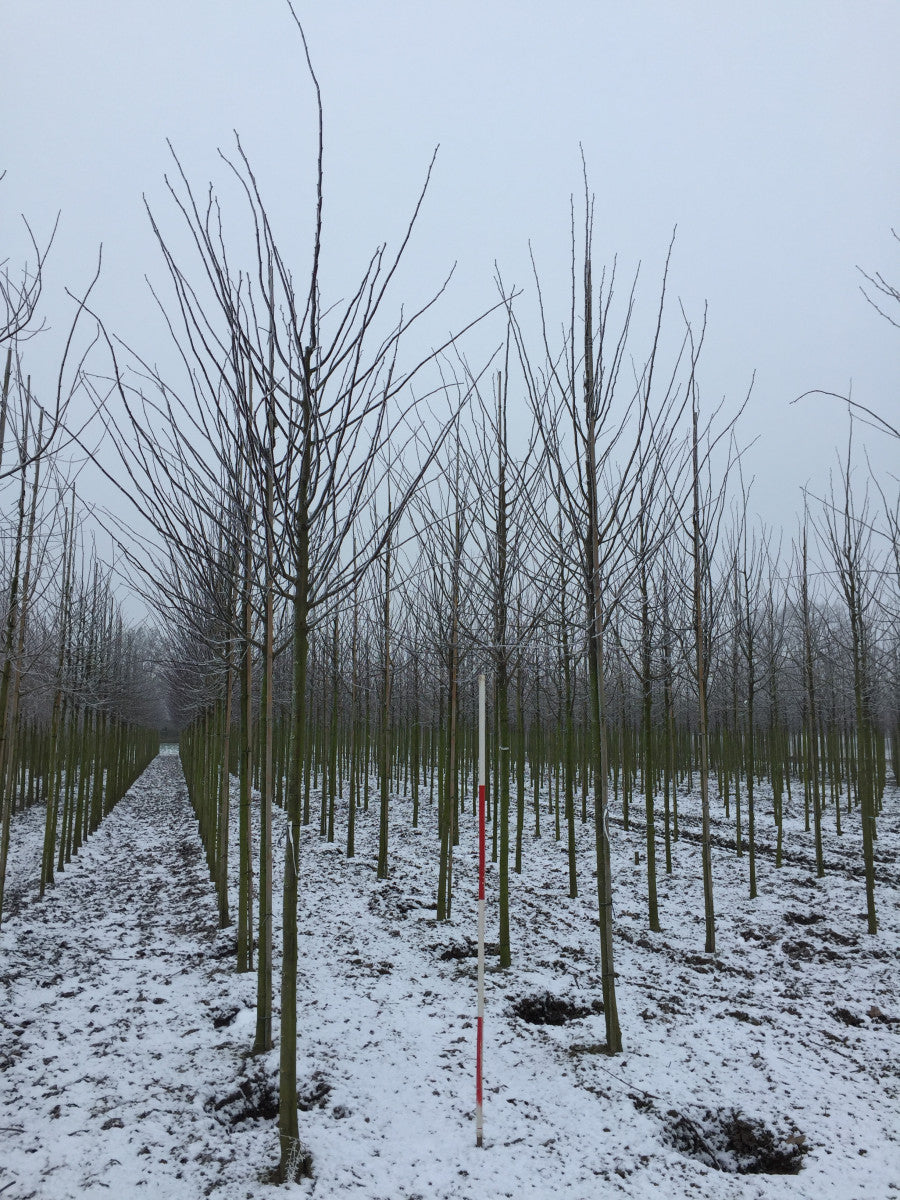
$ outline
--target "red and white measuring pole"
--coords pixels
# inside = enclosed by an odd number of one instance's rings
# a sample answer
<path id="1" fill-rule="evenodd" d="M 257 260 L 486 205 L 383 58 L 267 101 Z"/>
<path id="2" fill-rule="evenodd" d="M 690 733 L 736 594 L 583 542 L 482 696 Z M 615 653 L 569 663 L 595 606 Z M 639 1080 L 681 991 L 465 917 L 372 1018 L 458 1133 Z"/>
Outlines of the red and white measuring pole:
<path id="1" fill-rule="evenodd" d="M 479 847 L 477 957 L 477 1036 L 476 1059 L 476 1146 L 483 1147 L 483 1070 L 484 1014 L 485 936 L 485 880 L 486 858 L 485 826 L 486 804 L 486 689 L 485 674 L 479 674 L 478 739 L 478 831 Z"/>

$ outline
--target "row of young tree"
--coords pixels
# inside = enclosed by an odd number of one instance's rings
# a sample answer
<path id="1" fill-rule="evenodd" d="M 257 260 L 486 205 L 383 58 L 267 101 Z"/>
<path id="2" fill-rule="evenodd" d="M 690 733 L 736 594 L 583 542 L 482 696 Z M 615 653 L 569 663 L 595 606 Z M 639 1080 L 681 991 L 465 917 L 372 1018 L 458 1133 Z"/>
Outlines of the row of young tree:
<path id="1" fill-rule="evenodd" d="M 17 273 L 5 264 L 0 281 L 0 497 L 0 639 L 0 923 L 3 917 L 10 847 L 18 811 L 39 803 L 45 807 L 44 839 L 36 883 L 41 896 L 158 749 L 159 712 L 148 693 L 148 632 L 127 627 L 116 599 L 110 570 L 100 562 L 86 528 L 86 514 L 76 498 L 67 428 L 68 404 L 78 387 L 80 363 L 71 371 L 62 363 L 55 397 L 47 404 L 35 396 L 27 370 L 29 342 L 42 332 L 39 310 L 44 265 L 51 238 L 43 249 L 33 240 L 34 259 Z"/>
<path id="2" fill-rule="evenodd" d="M 320 104 L 317 201 L 308 271 L 298 277 L 283 257 L 255 176 L 240 144 L 227 164 L 244 198 L 251 236 L 250 260 L 235 265 L 216 194 L 196 195 L 178 161 L 170 189 L 195 263 L 180 260 L 151 212 L 174 298 L 162 308 L 187 381 L 179 385 L 104 335 L 114 371 L 83 378 L 108 434 L 105 477 L 138 505 L 144 542 L 129 525 L 120 543 L 135 584 L 159 610 L 169 646 L 166 671 L 173 710 L 184 727 L 182 754 L 225 924 L 237 919 L 238 970 L 252 969 L 255 931 L 258 992 L 256 1051 L 272 1047 L 272 805 L 281 804 L 286 818 L 280 994 L 280 1174 L 291 1179 L 308 1161 L 298 1135 L 296 1089 L 299 848 L 304 824 L 354 851 L 357 809 L 378 804 L 378 879 L 388 878 L 393 798 L 410 794 L 414 822 L 425 803 L 436 805 L 435 884 L 439 920 L 451 917 L 458 823 L 471 808 L 473 678 L 485 668 L 493 683 L 493 850 L 498 866 L 500 964 L 511 964 L 510 875 L 521 869 L 527 820 L 539 831 L 541 796 L 552 797 L 553 823 L 570 846 L 569 889 L 579 887 L 574 828 L 579 819 L 593 822 L 603 1000 L 608 1050 L 621 1050 L 615 983 L 610 825 L 612 809 L 645 824 L 648 924 L 658 929 L 657 844 L 660 819 L 667 870 L 678 831 L 678 792 L 687 784 L 700 790 L 706 951 L 716 946 L 711 803 L 733 808 L 736 850 L 748 853 L 751 897 L 757 893 L 757 793 L 768 778 L 778 863 L 783 852 L 783 797 L 802 787 L 821 874 L 823 821 L 861 820 L 869 932 L 876 933 L 874 844 L 889 752 L 897 778 L 898 634 L 897 504 L 858 477 L 850 444 L 826 496 L 808 500 L 789 544 L 753 523 L 734 428 L 743 405 L 706 411 L 699 391 L 705 316 L 693 323 L 669 297 L 668 260 L 650 316 L 641 311 L 636 277 L 623 286 L 614 267 L 594 273 L 592 199 L 586 188 L 581 233 L 573 223 L 570 300 L 558 341 L 535 271 L 536 320 L 498 275 L 497 305 L 475 322 L 480 333 L 498 324 L 498 348 L 473 367 L 463 329 L 438 348 L 416 353 L 413 334 L 442 292 L 391 319 L 386 304 L 425 192 L 394 255 L 379 246 L 348 300 L 331 305 L 322 300 L 322 128 Z M 239 891 L 227 895 L 232 769 L 238 774 Z M 253 786 L 259 790 L 260 850 L 252 862 Z"/>
<path id="3" fill-rule="evenodd" d="M 171 191 L 186 253 L 149 213 L 172 287 L 161 307 L 182 374 L 165 374 L 96 325 L 103 373 L 82 358 L 68 376 L 106 435 L 99 451 L 63 401 L 64 360 L 49 438 L 13 350 L 4 390 L 5 438 L 14 449 L 5 558 L 7 613 L 3 691 L 4 835 L 15 789 L 48 779 L 46 875 L 103 812 L 101 739 L 130 715 L 147 648 L 117 617 L 108 576 L 77 549 L 79 521 L 57 474 L 63 445 L 80 446 L 137 510 L 133 521 L 105 516 L 132 584 L 159 613 L 170 707 L 182 728 L 182 756 L 225 926 L 236 920 L 238 970 L 258 970 L 257 1052 L 273 1047 L 273 806 L 285 808 L 279 1051 L 280 1177 L 290 1179 L 309 1166 L 297 1120 L 298 853 L 305 824 L 354 853 L 357 811 L 378 804 L 378 879 L 389 877 L 392 804 L 408 794 L 413 820 L 435 806 L 435 894 L 439 920 L 452 916 L 455 842 L 471 804 L 474 675 L 486 669 L 492 682 L 492 829 L 498 877 L 500 965 L 512 963 L 510 899 L 530 834 L 552 831 L 569 845 L 568 890 L 577 892 L 576 822 L 593 824 L 603 1006 L 609 1053 L 622 1049 L 615 986 L 611 820 L 644 822 L 649 927 L 661 927 L 657 888 L 659 822 L 666 870 L 679 834 L 679 791 L 699 789 L 706 951 L 716 951 L 711 805 L 733 812 L 735 850 L 748 855 L 751 897 L 757 891 L 757 796 L 764 785 L 781 862 L 784 796 L 801 787 L 821 874 L 823 821 L 861 822 L 869 933 L 876 933 L 874 840 L 889 754 L 896 783 L 900 686 L 898 504 L 875 479 L 867 492 L 849 447 L 825 496 L 808 500 L 789 543 L 754 524 L 734 428 L 744 404 L 706 408 L 699 388 L 706 314 L 692 320 L 670 296 L 668 259 L 650 311 L 642 306 L 637 279 L 594 267 L 592 199 L 586 186 L 581 222 L 572 217 L 571 291 L 562 317 L 549 310 L 536 269 L 529 301 L 497 276 L 497 303 L 469 325 L 422 352 L 419 335 L 447 284 L 413 308 L 388 308 L 426 188 L 394 253 L 380 245 L 343 302 L 323 298 L 323 121 L 318 85 L 309 65 L 319 107 L 316 197 L 309 262 L 299 274 L 283 254 L 255 175 L 239 141 L 225 164 L 245 206 L 245 223 L 234 238 L 214 190 L 197 195 L 176 158 Z M 236 817 L 239 834 L 238 896 L 229 896 L 228 832 Z M 9 309 L 37 300 L 26 276 Z M 251 813 L 258 804 L 259 858 L 254 863 Z M 231 813 L 231 771 L 239 776 L 237 814 Z M 472 350 L 497 332 L 494 352 Z"/>

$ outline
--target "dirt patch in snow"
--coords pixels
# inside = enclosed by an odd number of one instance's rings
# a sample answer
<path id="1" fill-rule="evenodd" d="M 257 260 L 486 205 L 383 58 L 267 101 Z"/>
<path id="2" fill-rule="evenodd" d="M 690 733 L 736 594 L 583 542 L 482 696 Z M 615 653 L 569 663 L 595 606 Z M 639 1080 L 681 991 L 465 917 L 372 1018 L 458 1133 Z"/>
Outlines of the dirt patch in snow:
<path id="1" fill-rule="evenodd" d="M 603 1012 L 602 1001 L 595 1001 L 587 1005 L 545 992 L 540 994 L 523 997 L 513 1004 L 512 1013 L 531 1025 L 549 1025 L 560 1026 L 572 1021 Z"/>
<path id="2" fill-rule="evenodd" d="M 805 1137 L 791 1122 L 785 1122 L 778 1133 L 761 1120 L 749 1117 L 734 1108 L 716 1113 L 707 1110 L 698 1118 L 692 1118 L 671 1108 L 666 1115 L 666 1132 L 671 1143 L 678 1151 L 695 1159 L 716 1170 L 742 1175 L 754 1174 L 797 1175 L 809 1150 Z"/>

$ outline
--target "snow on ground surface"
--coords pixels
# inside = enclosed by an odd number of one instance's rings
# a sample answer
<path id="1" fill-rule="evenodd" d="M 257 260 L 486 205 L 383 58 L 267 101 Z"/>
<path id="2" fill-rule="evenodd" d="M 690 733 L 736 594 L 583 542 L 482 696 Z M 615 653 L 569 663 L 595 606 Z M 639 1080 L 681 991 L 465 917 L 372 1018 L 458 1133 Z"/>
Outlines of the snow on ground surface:
<path id="1" fill-rule="evenodd" d="M 696 1197 L 708 1200 L 887 1200 L 900 1194 L 900 975 L 897 895 L 898 791 L 888 789 L 877 844 L 879 936 L 866 935 L 858 814 L 847 818 L 840 840 L 827 817 L 826 879 L 814 880 L 811 839 L 796 816 L 786 823 L 786 864 L 776 872 L 770 853 L 759 852 L 759 899 L 747 899 L 747 856 L 735 857 L 733 834 L 719 818 L 714 862 L 719 948 L 715 957 L 703 954 L 702 893 L 694 797 L 680 797 L 684 835 L 674 848 L 674 874 L 660 877 L 661 934 L 648 933 L 641 828 L 613 828 L 618 996 L 625 1051 L 614 1059 L 604 1056 L 591 829 L 579 823 L 580 898 L 568 899 L 565 851 L 545 810 L 541 840 L 535 840 L 529 811 L 524 874 L 511 876 L 514 967 L 502 972 L 487 959 L 485 1149 L 474 1147 L 475 841 L 470 821 L 463 822 L 452 922 L 436 925 L 436 815 L 424 799 L 420 829 L 412 829 L 405 799 L 391 805 L 391 879 L 375 880 L 377 810 L 359 814 L 355 860 L 310 828 L 303 841 L 299 1002 L 301 1132 L 314 1158 L 315 1178 L 282 1190 L 284 1195 L 391 1200 Z M 158 757 L 39 903 L 27 885 L 40 859 L 40 813 L 16 814 L 10 872 L 17 910 L 0 935 L 0 1200 L 70 1200 L 97 1196 L 238 1200 L 275 1193 L 262 1179 L 277 1157 L 273 1112 L 278 1051 L 254 1059 L 255 977 L 233 972 L 234 929 L 221 931 L 177 756 Z M 753 1160 L 766 1167 L 802 1164 L 798 1174 L 735 1174 Z M 771 819 L 759 804 L 760 840 L 771 844 Z M 496 867 L 489 880 L 489 928 L 495 926 Z M 526 1017 L 567 1016 L 561 1024 L 535 1024 Z M 276 865 L 284 849 L 278 820 Z"/>

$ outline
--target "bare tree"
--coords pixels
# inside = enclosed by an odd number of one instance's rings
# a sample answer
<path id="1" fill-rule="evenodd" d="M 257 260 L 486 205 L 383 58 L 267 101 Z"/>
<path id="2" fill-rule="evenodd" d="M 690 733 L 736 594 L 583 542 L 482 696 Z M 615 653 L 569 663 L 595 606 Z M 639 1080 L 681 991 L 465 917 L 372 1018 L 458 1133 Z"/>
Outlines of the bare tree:
<path id="1" fill-rule="evenodd" d="M 153 214 L 151 219 L 174 288 L 192 394 L 181 400 L 147 367 L 160 396 L 152 412 L 171 434 L 165 456 L 160 456 L 157 431 L 150 429 L 138 442 L 138 452 L 119 441 L 151 499 L 160 530 L 190 552 L 196 520 L 221 525 L 220 482 L 242 457 L 230 454 L 239 426 L 246 440 L 250 482 L 265 517 L 266 657 L 272 655 L 271 605 L 276 599 L 290 610 L 291 744 L 286 796 L 287 824 L 283 897 L 279 1110 L 280 1176 L 288 1180 L 309 1169 L 309 1157 L 299 1141 L 296 1080 L 298 935 L 296 918 L 300 870 L 303 770 L 307 755 L 309 654 L 311 633 L 322 616 L 351 596 L 371 564 L 384 555 L 411 496 L 428 471 L 449 426 L 445 417 L 429 441 L 416 414 L 426 398 L 414 390 L 425 368 L 460 335 L 400 366 L 409 331 L 444 293 L 447 280 L 417 310 L 389 320 L 384 304 L 422 206 L 432 167 L 394 254 L 383 245 L 374 252 L 351 298 L 330 307 L 323 302 L 323 112 L 319 86 L 298 24 L 318 115 L 315 204 L 309 262 L 302 289 L 280 249 L 260 187 L 239 139 L 233 158 L 222 157 L 244 196 L 254 258 L 248 270 L 236 270 L 230 262 L 218 203 L 212 191 L 202 202 L 178 161 L 170 193 L 184 221 L 197 258 L 199 282 L 195 287 L 173 254 Z M 411 464 L 406 485 L 354 541 L 372 496 L 379 493 L 389 439 L 393 455 Z M 127 413 L 136 414 L 118 368 L 113 386 Z M 159 512 L 159 499 L 174 492 L 174 514 Z M 192 429 L 204 451 L 197 453 L 185 442 Z M 209 446 L 214 448 L 212 468 L 203 460 Z M 247 405 L 251 390 L 259 398 L 256 409 Z M 429 394 L 444 394 L 439 380 Z M 243 391 L 236 380 L 253 381 Z M 131 418 L 129 432 L 142 423 Z"/>
<path id="2" fill-rule="evenodd" d="M 719 541 L 726 501 L 728 476 L 738 456 L 732 435 L 735 424 L 749 400 L 749 392 L 735 414 L 715 429 L 724 401 L 701 424 L 700 411 L 700 392 L 697 367 L 706 329 L 706 315 L 698 335 L 688 326 L 690 346 L 690 388 L 691 426 L 687 449 L 690 463 L 689 488 L 684 505 L 690 515 L 683 518 L 692 569 L 689 606 L 692 616 L 692 673 L 697 697 L 699 768 L 701 800 L 701 852 L 704 898 L 705 952 L 715 954 L 716 942 L 709 793 L 710 762 L 709 749 L 709 706 L 711 665 L 714 635 L 723 595 L 717 597 L 714 584 L 713 561 Z M 713 474 L 715 452 L 724 439 L 728 448 L 717 478 Z"/>
<path id="3" fill-rule="evenodd" d="M 509 441 L 508 418 L 510 337 L 505 346 L 504 367 L 495 374 L 490 401 L 479 392 L 475 418 L 475 452 L 472 464 L 479 485 L 473 527 L 480 551 L 472 560 L 482 568 L 471 582 L 481 600 L 483 620 L 478 640 L 487 648 L 493 670 L 493 709 L 495 736 L 495 831 L 499 826 L 499 940 L 501 968 L 511 966 L 509 879 L 510 828 L 509 823 L 511 756 L 510 686 L 513 668 L 541 613 L 540 605 L 534 604 L 530 620 L 510 627 L 514 599 L 521 594 L 526 576 L 535 579 L 534 552 L 537 543 L 545 538 L 547 523 L 537 515 L 545 512 L 545 496 L 535 454 L 537 430 L 519 453 L 513 453 Z M 516 735 L 521 741 L 524 731 L 519 727 Z"/>
<path id="4" fill-rule="evenodd" d="M 616 267 L 602 273 L 595 293 L 593 270 L 593 203 L 585 176 L 584 246 L 577 256 L 573 204 L 571 300 L 562 349 L 551 349 L 539 279 L 535 268 L 545 364 L 536 369 L 518 319 L 511 318 L 532 413 L 541 437 L 552 486 L 578 552 L 578 568 L 585 598 L 594 792 L 594 818 L 603 999 L 608 1053 L 617 1054 L 622 1047 L 617 1008 L 613 956 L 612 887 L 608 814 L 609 751 L 605 667 L 605 629 L 616 602 L 615 578 L 630 579 L 635 568 L 630 535 L 640 506 L 639 469 L 642 445 L 656 400 L 652 384 L 661 345 L 662 317 L 666 294 L 667 262 L 649 351 L 630 385 L 624 381 L 636 298 L 637 275 L 628 291 L 621 316 L 616 313 Z"/>
<path id="5" fill-rule="evenodd" d="M 861 809 L 868 931 L 872 935 L 877 933 L 874 880 L 874 843 L 876 835 L 875 764 L 873 740 L 872 671 L 873 652 L 872 635 L 875 575 L 871 567 L 873 533 L 867 489 L 858 500 L 853 485 L 852 452 L 852 421 L 846 456 L 840 463 L 837 484 L 833 480 L 829 498 L 822 508 L 818 522 L 819 534 L 832 563 L 837 585 L 845 605 L 849 623 L 856 739 L 856 789 Z"/>

